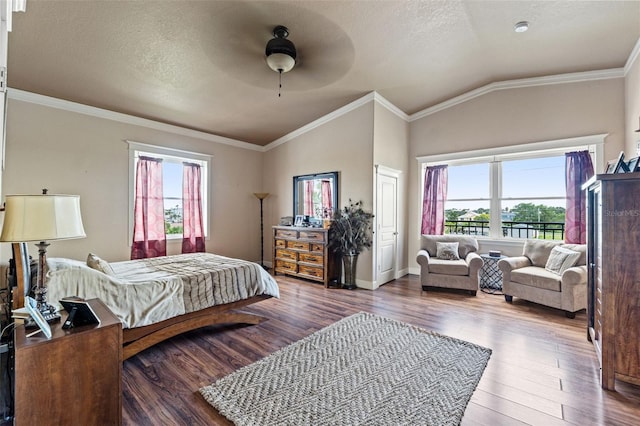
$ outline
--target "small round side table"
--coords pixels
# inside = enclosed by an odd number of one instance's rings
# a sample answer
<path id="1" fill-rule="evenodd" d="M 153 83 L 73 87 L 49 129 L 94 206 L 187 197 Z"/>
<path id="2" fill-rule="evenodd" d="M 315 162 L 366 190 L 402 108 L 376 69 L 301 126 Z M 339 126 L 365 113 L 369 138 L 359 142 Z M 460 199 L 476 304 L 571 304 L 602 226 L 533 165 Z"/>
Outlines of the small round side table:
<path id="1" fill-rule="evenodd" d="M 482 292 L 493 294 L 502 295 L 502 284 L 503 278 L 502 273 L 498 267 L 498 260 L 508 257 L 506 256 L 491 256 L 488 254 L 480 254 L 481 258 L 483 259 L 484 263 L 479 273 L 479 287 Z"/>

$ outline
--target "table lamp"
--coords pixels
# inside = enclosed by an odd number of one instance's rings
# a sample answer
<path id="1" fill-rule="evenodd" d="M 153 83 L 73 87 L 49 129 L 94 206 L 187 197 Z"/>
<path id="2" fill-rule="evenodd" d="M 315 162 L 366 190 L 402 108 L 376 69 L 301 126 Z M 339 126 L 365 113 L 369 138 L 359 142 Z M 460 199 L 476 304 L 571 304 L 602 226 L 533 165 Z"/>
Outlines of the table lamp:
<path id="1" fill-rule="evenodd" d="M 46 250 L 49 245 L 48 241 L 54 240 L 73 239 L 86 237 L 81 217 L 79 196 L 73 195 L 47 195 L 46 188 L 41 195 L 7 195 L 5 203 L 5 214 L 3 227 L 0 236 L 0 242 L 25 242 L 36 241 L 39 252 L 36 287 L 34 291 L 37 303 L 37 308 L 44 313 L 55 313 L 55 308 L 47 303 L 44 279 L 46 271 Z"/>

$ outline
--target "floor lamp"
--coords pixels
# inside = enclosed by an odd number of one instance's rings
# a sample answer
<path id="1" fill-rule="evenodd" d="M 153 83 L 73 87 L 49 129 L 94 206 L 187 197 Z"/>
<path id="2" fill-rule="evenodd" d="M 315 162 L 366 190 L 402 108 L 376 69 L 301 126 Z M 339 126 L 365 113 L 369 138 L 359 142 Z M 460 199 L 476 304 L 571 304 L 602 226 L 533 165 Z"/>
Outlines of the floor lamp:
<path id="1" fill-rule="evenodd" d="M 271 194 L 267 193 L 253 193 L 259 199 L 260 203 L 260 225 L 261 247 L 261 266 L 266 270 L 270 269 L 264 266 L 264 245 L 263 222 L 263 201 Z"/>
<path id="2" fill-rule="evenodd" d="M 71 195 L 47 195 L 44 189 L 42 195 L 7 195 L 5 205 L 5 216 L 0 241 L 16 243 L 34 241 L 39 250 L 39 255 L 36 287 L 34 291 L 39 310 L 44 313 L 55 312 L 55 308 L 47 302 L 44 278 L 46 271 L 46 250 L 50 243 L 46 241 L 81 238 L 86 237 L 81 217 L 79 196 Z"/>

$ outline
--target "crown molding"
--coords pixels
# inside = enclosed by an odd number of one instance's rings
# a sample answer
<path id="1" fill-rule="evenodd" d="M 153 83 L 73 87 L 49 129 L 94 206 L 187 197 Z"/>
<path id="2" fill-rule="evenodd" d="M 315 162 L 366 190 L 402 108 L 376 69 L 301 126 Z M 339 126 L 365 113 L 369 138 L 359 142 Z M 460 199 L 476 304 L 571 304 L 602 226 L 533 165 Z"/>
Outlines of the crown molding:
<path id="1" fill-rule="evenodd" d="M 377 92 L 373 91 L 352 102 L 317 119 L 263 146 L 165 123 L 99 108 L 8 87 L 8 98 L 77 113 L 180 135 L 209 141 L 255 151 L 265 152 L 275 148 L 360 107 L 373 100 L 400 118 L 408 122 L 412 122 L 494 91 L 557 84 L 591 81 L 624 77 L 640 54 L 640 38 L 634 48 L 624 68 L 562 74 L 549 76 L 510 80 L 491 83 L 412 114 L 408 115 Z"/>
<path id="2" fill-rule="evenodd" d="M 374 100 L 375 98 L 375 92 L 371 92 L 358 99 L 301 127 L 273 141 L 265 146 L 265 152 L 275 148 L 304 134 L 335 119 L 352 111 Z"/>
<path id="3" fill-rule="evenodd" d="M 183 136 L 196 138 L 212 142 L 233 146 L 239 148 L 264 152 L 264 148 L 261 146 L 242 141 L 224 137 L 204 132 L 164 123 L 152 120 L 117 112 L 38 94 L 17 89 L 9 88 L 8 93 L 9 99 L 32 103 L 44 106 L 95 117 L 148 128 L 164 132 L 171 133 Z"/>
<path id="4" fill-rule="evenodd" d="M 409 121 L 409 115 L 397 107 L 377 92 L 373 92 L 374 96 L 374 100 L 394 114 L 405 121 Z"/>
<path id="5" fill-rule="evenodd" d="M 265 146 L 265 151 L 273 149 L 306 133 L 356 109 L 372 101 L 376 102 L 390 111 L 402 119 L 408 121 L 409 116 L 378 93 L 374 91 L 328 114 L 273 141 Z"/>
<path id="6" fill-rule="evenodd" d="M 620 68 L 602 70 L 561 74 L 548 76 L 529 78 L 509 80 L 491 83 L 463 94 L 410 115 L 409 122 L 415 121 L 430 115 L 444 110 L 473 99 L 495 91 L 509 89 L 515 89 L 547 85 L 573 83 L 618 78 L 624 77 L 624 69 Z"/>
<path id="7" fill-rule="evenodd" d="M 626 76 L 640 55 L 640 39 L 639 37 L 625 65 L 624 70 L 624 75 Z"/>

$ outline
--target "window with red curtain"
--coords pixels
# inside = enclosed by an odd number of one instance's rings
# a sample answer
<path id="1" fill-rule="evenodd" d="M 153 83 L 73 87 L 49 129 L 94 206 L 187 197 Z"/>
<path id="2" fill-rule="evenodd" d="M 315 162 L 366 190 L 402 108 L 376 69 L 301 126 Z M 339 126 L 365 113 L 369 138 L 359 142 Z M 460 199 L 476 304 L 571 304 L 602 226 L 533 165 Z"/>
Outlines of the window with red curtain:
<path id="1" fill-rule="evenodd" d="M 579 151 L 577 152 L 570 152 L 565 154 L 566 161 L 565 166 L 566 180 L 565 178 L 566 188 L 565 234 L 565 243 L 586 244 L 586 192 L 582 190 L 582 186 L 594 173 L 593 165 L 589 151 Z"/>
<path id="2" fill-rule="evenodd" d="M 426 168 L 424 183 L 423 204 L 422 216 L 421 233 L 429 235 L 440 235 L 444 233 L 445 211 L 444 207 L 447 195 L 447 165 L 439 165 Z"/>
<path id="3" fill-rule="evenodd" d="M 201 193 L 201 166 L 197 164 L 184 162 L 183 167 L 183 232 L 182 253 L 205 252 L 205 238 L 203 222 L 202 204 Z"/>
<path id="4" fill-rule="evenodd" d="M 148 258 L 166 255 L 166 243 L 163 200 L 162 169 L 162 159 L 140 156 L 137 163 L 136 170 L 134 211 L 134 223 L 131 259 L 137 259 Z"/>

